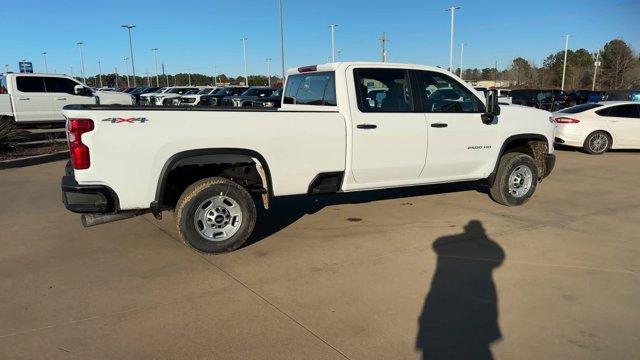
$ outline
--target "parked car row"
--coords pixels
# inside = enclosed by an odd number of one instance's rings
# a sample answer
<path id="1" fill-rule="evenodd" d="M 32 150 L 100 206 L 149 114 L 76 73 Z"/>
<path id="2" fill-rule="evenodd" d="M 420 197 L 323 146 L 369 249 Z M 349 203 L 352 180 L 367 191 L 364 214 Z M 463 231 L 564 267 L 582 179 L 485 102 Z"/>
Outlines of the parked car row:
<path id="1" fill-rule="evenodd" d="M 280 99 L 281 95 L 280 89 L 260 86 L 249 87 L 243 86 L 227 86 L 225 87 L 170 87 L 157 89 L 153 92 L 143 93 L 139 95 L 139 105 L 172 106 L 242 107 L 279 107 L 281 103 Z"/>

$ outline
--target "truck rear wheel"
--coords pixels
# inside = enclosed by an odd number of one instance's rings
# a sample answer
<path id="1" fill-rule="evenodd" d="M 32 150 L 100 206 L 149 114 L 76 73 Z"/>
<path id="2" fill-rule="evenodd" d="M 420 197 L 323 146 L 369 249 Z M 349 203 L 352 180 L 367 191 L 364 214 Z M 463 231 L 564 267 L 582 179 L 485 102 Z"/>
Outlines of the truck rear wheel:
<path id="1" fill-rule="evenodd" d="M 530 199 L 535 191 L 538 180 L 538 176 L 537 167 L 533 159 L 528 155 L 521 153 L 514 152 L 505 154 L 501 157 L 497 173 L 490 191 L 491 196 L 493 200 L 503 205 L 510 206 L 516 206 L 521 205 Z"/>
<path id="2" fill-rule="evenodd" d="M 246 189 L 234 182 L 225 178 L 215 177 L 201 180 L 188 187 L 181 196 L 175 208 L 175 222 L 182 241 L 199 251 L 209 253 L 219 253 L 232 251 L 240 247 L 250 236 L 253 231 L 256 220 L 256 209 L 254 201 Z"/>

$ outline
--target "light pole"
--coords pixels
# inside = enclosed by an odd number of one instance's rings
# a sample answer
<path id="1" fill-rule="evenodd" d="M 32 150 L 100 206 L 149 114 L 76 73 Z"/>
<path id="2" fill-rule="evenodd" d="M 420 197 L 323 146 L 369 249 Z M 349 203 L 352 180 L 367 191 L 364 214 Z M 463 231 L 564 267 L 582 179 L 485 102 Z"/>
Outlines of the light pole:
<path id="1" fill-rule="evenodd" d="M 452 70 L 453 64 L 453 51 L 454 33 L 455 11 L 456 10 L 460 9 L 460 7 L 458 7 L 453 6 L 444 10 L 446 11 L 450 11 L 451 13 L 450 36 L 450 51 L 449 70 L 450 72 L 454 70 Z"/>
<path id="2" fill-rule="evenodd" d="M 463 66 L 463 59 L 464 49 L 465 43 L 461 43 L 461 47 L 460 62 L 460 69 L 459 76 L 462 80 Z"/>
<path id="3" fill-rule="evenodd" d="M 156 86 L 159 87 L 159 82 L 158 67 L 157 54 L 158 48 L 152 48 L 151 50 L 154 54 L 155 62 L 156 80 Z"/>
<path id="4" fill-rule="evenodd" d="M 84 43 L 82 42 L 77 42 L 77 44 L 80 50 L 81 64 L 81 78 L 83 79 L 83 83 L 86 83 L 86 80 L 84 72 L 84 64 L 83 47 Z"/>
<path id="5" fill-rule="evenodd" d="M 101 64 L 101 60 L 99 59 L 98 58 L 99 75 L 99 83 L 101 88 L 103 87 L 102 78 Z"/>
<path id="6" fill-rule="evenodd" d="M 213 66 L 214 82 L 214 86 L 217 86 L 218 82 L 217 66 L 215 65 Z"/>
<path id="7" fill-rule="evenodd" d="M 332 62 L 335 62 L 336 58 L 335 41 L 335 28 L 339 25 L 335 24 L 330 24 L 329 27 L 331 31 L 331 48 L 332 58 L 331 56 Z"/>
<path id="8" fill-rule="evenodd" d="M 273 58 L 266 58 L 267 65 L 268 79 L 268 87 L 271 87 L 271 75 L 270 66 L 272 59 Z"/>
<path id="9" fill-rule="evenodd" d="M 596 80 L 598 68 L 600 65 L 599 57 L 600 49 L 599 49 L 597 50 L 596 51 L 596 56 L 594 66 L 595 67 L 594 72 L 592 87 L 592 91 L 595 91 L 596 84 Z"/>
<path id="10" fill-rule="evenodd" d="M 134 59 L 133 49 L 132 40 L 131 29 L 136 27 L 135 25 L 131 24 L 125 24 L 127 25 L 123 25 L 120 27 L 126 28 L 128 31 L 130 50 L 130 54 L 132 67 L 133 78 L 133 82 L 134 88 L 136 85 L 136 77 Z"/>
<path id="11" fill-rule="evenodd" d="M 386 35 L 384 31 L 380 39 L 381 45 L 381 54 L 382 62 L 387 62 L 387 55 L 386 44 L 389 40 L 386 37 Z"/>
<path id="12" fill-rule="evenodd" d="M 5 64 L 5 72 L 8 73 L 9 71 L 9 65 L 7 64 Z"/>
<path id="13" fill-rule="evenodd" d="M 284 36 L 283 15 L 283 0 L 279 0 L 280 29 L 281 61 L 281 71 L 282 81 L 284 85 L 285 75 L 285 65 L 284 44 Z"/>
<path id="14" fill-rule="evenodd" d="M 565 46 L 564 63 L 563 68 L 562 83 L 561 90 L 564 90 L 565 81 L 566 69 L 567 61 L 568 47 L 569 39 L 570 35 L 566 34 L 568 35 L 564 35 L 565 39 Z"/>
<path id="15" fill-rule="evenodd" d="M 47 53 L 46 51 L 41 53 L 42 54 L 44 58 L 45 72 L 46 73 L 48 73 L 47 56 L 46 57 Z"/>
<path id="16" fill-rule="evenodd" d="M 123 57 L 123 60 L 125 64 L 126 77 L 127 81 L 127 87 L 130 87 L 129 71 L 128 62 L 129 58 L 127 57 Z M 135 77 L 134 80 L 135 82 Z"/>
<path id="17" fill-rule="evenodd" d="M 243 49 L 244 69 L 244 74 L 245 78 L 246 86 L 249 86 L 249 82 L 247 72 L 247 65 L 246 46 L 246 41 L 249 39 L 243 35 L 242 39 L 241 40 L 243 45 Z"/>

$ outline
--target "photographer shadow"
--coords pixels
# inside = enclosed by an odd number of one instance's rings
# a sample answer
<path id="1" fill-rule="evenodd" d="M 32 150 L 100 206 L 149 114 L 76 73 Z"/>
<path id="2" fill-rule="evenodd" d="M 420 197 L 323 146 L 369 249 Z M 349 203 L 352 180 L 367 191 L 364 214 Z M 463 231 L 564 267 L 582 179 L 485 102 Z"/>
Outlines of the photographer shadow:
<path id="1" fill-rule="evenodd" d="M 472 220 L 464 228 L 464 233 L 438 238 L 431 246 L 438 256 L 436 270 L 419 319 L 419 328 L 416 340 L 416 348 L 422 351 L 422 359 L 492 359 L 491 344 L 503 338 L 498 323 L 498 301 L 496 287 L 493 278 L 493 270 L 501 265 L 505 258 L 505 253 L 499 245 L 488 237 L 480 221 Z"/>

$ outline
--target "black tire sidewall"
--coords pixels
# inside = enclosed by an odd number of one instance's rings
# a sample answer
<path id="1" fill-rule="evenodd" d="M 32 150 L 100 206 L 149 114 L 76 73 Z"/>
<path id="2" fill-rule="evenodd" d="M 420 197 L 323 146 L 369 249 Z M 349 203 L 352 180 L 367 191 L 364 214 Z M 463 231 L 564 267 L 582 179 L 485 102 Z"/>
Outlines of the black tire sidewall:
<path id="1" fill-rule="evenodd" d="M 516 155 L 512 155 L 505 159 L 502 165 L 503 167 L 500 172 L 500 177 L 498 181 L 499 190 L 506 205 L 513 206 L 521 205 L 527 202 L 533 195 L 536 189 L 538 181 L 538 172 L 537 167 L 533 159 L 529 156 L 525 154 L 518 154 Z M 528 193 L 521 197 L 514 197 L 509 191 L 509 178 L 514 169 L 522 165 L 524 165 L 528 167 L 532 173 L 532 183 Z"/>
<path id="2" fill-rule="evenodd" d="M 248 192 L 235 183 L 230 181 L 213 184 L 199 191 L 183 205 L 181 217 L 177 224 L 184 241 L 197 250 L 208 253 L 216 253 L 232 251 L 238 248 L 248 239 L 252 232 L 256 221 L 256 209 L 255 204 Z M 227 240 L 217 242 L 205 239 L 196 229 L 194 223 L 194 219 L 197 208 L 201 203 L 207 199 L 221 194 L 221 193 L 237 202 L 242 211 L 242 222 L 238 231 Z"/>

